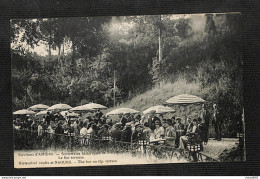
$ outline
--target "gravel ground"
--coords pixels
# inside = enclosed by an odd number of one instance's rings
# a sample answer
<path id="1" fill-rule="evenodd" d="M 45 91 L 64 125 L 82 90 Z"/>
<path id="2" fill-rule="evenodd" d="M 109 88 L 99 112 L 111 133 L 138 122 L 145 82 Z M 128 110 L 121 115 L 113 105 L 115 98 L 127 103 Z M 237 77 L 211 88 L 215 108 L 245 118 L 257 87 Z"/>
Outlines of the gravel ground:
<path id="1" fill-rule="evenodd" d="M 204 149 L 203 153 L 215 159 L 217 159 L 220 154 L 226 149 L 229 149 L 235 146 L 236 142 L 238 142 L 238 139 L 234 138 L 223 138 L 221 141 L 213 140 L 213 137 L 211 140 L 210 138 L 207 144 L 208 145 L 204 145 Z"/>

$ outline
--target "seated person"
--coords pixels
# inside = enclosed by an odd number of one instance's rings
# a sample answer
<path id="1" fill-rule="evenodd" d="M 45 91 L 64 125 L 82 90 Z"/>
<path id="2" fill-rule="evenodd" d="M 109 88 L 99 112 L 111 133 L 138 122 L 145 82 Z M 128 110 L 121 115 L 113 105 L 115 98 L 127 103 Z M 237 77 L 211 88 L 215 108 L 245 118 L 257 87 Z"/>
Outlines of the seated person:
<path id="1" fill-rule="evenodd" d="M 200 148 L 202 152 L 203 150 L 203 141 L 205 145 L 206 144 L 207 144 L 208 141 L 207 136 L 207 131 L 204 123 L 202 123 L 202 120 L 199 116 L 198 121 L 198 141 L 200 144 Z"/>
<path id="2" fill-rule="evenodd" d="M 149 141 L 152 131 L 149 127 L 149 125 L 147 121 L 146 123 L 145 121 L 144 126 L 143 132 L 147 141 Z"/>
<path id="3" fill-rule="evenodd" d="M 121 129 L 122 123 L 117 123 L 114 125 L 115 129 L 111 131 L 111 136 L 114 141 L 121 141 L 122 130 Z"/>
<path id="4" fill-rule="evenodd" d="M 164 137 L 164 128 L 160 125 L 160 121 L 156 120 L 155 122 L 154 137 L 156 139 L 160 139 Z"/>
<path id="5" fill-rule="evenodd" d="M 87 127 L 87 123 L 83 123 L 83 126 L 81 130 L 80 129 L 80 134 L 82 137 L 86 137 L 88 133 L 87 130 L 88 132 Z"/>
<path id="6" fill-rule="evenodd" d="M 165 124 L 166 127 L 165 132 L 165 136 L 166 142 L 165 144 L 169 146 L 173 146 L 175 145 L 176 133 L 175 129 L 172 125 L 172 123 L 171 119 L 168 119 Z"/>
<path id="7" fill-rule="evenodd" d="M 109 135 L 110 137 L 109 130 L 109 125 L 105 124 L 104 124 L 98 132 L 98 136 L 103 140 L 109 140 Z"/>
<path id="8" fill-rule="evenodd" d="M 121 139 L 122 142 L 129 142 L 130 144 L 131 140 L 132 132 L 131 127 L 131 123 L 129 122 L 128 121 L 125 125 L 124 129 L 122 130 Z"/>
<path id="9" fill-rule="evenodd" d="M 188 127 L 187 130 L 187 131 L 185 136 L 181 136 L 179 140 L 179 149 L 185 149 L 185 144 L 186 144 L 188 140 L 188 136 L 191 134 L 195 134 L 197 131 L 197 121 L 198 120 L 194 119 L 193 118 L 192 125 L 190 123 L 190 125 L 188 124 L 189 129 Z"/>
<path id="10" fill-rule="evenodd" d="M 135 127 L 135 131 L 132 133 L 131 140 L 132 143 L 137 143 L 139 141 L 145 140 L 145 136 L 142 130 L 142 126 L 139 122 Z"/>

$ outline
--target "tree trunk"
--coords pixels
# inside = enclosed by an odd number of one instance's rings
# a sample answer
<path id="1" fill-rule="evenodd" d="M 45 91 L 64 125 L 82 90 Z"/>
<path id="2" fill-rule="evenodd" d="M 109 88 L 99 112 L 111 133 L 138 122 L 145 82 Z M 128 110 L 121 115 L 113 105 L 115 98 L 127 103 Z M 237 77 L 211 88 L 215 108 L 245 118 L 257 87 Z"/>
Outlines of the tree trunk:
<path id="1" fill-rule="evenodd" d="M 113 96 L 114 108 L 116 104 L 116 98 L 115 97 L 116 93 L 115 89 L 116 91 L 116 73 L 114 68 L 114 83 Z"/>
<path id="2" fill-rule="evenodd" d="M 159 50 L 158 48 L 159 56 L 159 73 L 158 75 L 159 79 L 159 83 L 161 87 L 163 83 L 162 78 L 162 71 L 161 67 L 162 55 L 162 32 L 161 25 L 159 27 L 159 35 L 158 39 L 159 43 Z M 161 14 L 159 19 L 160 23 L 161 24 Z"/>
<path id="3" fill-rule="evenodd" d="M 65 46 L 65 36 L 63 40 L 63 45 L 62 56 L 64 56 Z"/>
<path id="4" fill-rule="evenodd" d="M 159 62 L 163 61 L 162 60 L 162 31 L 160 26 L 159 29 L 159 40 L 158 38 L 159 42 Z M 161 14 L 160 16 L 160 22 L 161 20 Z"/>
<path id="5" fill-rule="evenodd" d="M 76 51 L 75 47 L 75 43 L 73 39 L 72 44 L 72 57 L 74 61 L 75 55 L 75 49 Z"/>
<path id="6" fill-rule="evenodd" d="M 51 59 L 51 45 L 49 43 L 49 52 L 48 50 L 49 54 L 49 59 Z"/>
<path id="7" fill-rule="evenodd" d="M 61 54 L 61 44 L 59 44 L 58 47 L 58 56 L 62 55 Z"/>
<path id="8" fill-rule="evenodd" d="M 49 59 L 51 59 L 51 44 L 52 38 L 51 33 L 50 31 L 49 40 L 49 44 L 48 42 L 49 48 Z"/>

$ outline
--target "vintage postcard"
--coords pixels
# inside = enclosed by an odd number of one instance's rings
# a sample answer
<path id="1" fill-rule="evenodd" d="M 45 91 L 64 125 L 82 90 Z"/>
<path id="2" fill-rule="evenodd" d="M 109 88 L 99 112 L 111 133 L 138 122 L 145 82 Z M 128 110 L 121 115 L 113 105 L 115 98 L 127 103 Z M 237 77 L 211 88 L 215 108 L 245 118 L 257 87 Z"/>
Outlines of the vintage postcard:
<path id="1" fill-rule="evenodd" d="M 184 14 L 171 14 L 130 16 L 76 17 L 36 19 L 14 19 L 10 21 L 12 72 L 12 91 L 14 150 L 14 168 L 21 168 L 90 166 L 202 162 L 245 161 L 245 133 L 243 105 L 243 66 L 241 50 L 241 14 L 236 12 L 230 13 Z"/>

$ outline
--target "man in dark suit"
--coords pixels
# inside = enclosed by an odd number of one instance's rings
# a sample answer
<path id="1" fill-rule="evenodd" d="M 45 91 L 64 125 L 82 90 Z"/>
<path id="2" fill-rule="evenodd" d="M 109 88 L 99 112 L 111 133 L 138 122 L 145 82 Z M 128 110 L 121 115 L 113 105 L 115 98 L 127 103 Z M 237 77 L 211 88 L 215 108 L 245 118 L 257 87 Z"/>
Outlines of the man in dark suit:
<path id="1" fill-rule="evenodd" d="M 219 111 L 216 104 L 213 104 L 213 116 L 212 125 L 214 125 L 215 131 L 215 140 L 221 141 L 222 123 L 223 122 L 219 114 Z"/>
<path id="2" fill-rule="evenodd" d="M 207 137 L 208 139 L 209 126 L 210 118 L 211 116 L 205 103 L 204 105 L 203 103 L 202 108 L 202 123 L 204 124 L 206 132 Z"/>
<path id="3" fill-rule="evenodd" d="M 45 122 L 46 120 L 47 124 L 51 124 L 50 123 L 52 117 L 49 111 L 48 110 L 46 117 L 45 118 Z"/>
<path id="4" fill-rule="evenodd" d="M 155 129 L 155 121 L 159 121 L 161 123 L 160 119 L 159 118 L 155 116 L 156 110 L 155 112 L 154 110 L 150 112 L 150 117 L 148 119 L 148 124 L 150 129 L 153 130 Z"/>
<path id="5" fill-rule="evenodd" d="M 102 119 L 101 118 L 103 115 L 103 113 L 98 109 L 95 114 L 95 115 L 98 119 Z"/>
<path id="6" fill-rule="evenodd" d="M 127 120 L 127 122 L 131 122 L 135 120 L 134 119 L 133 117 L 130 113 L 126 113 L 125 116 L 125 117 Z"/>
<path id="7" fill-rule="evenodd" d="M 119 114 L 118 117 L 119 115 L 119 120 L 118 120 L 122 125 L 123 128 L 127 122 L 127 119 L 122 115 L 124 114 Z"/>

